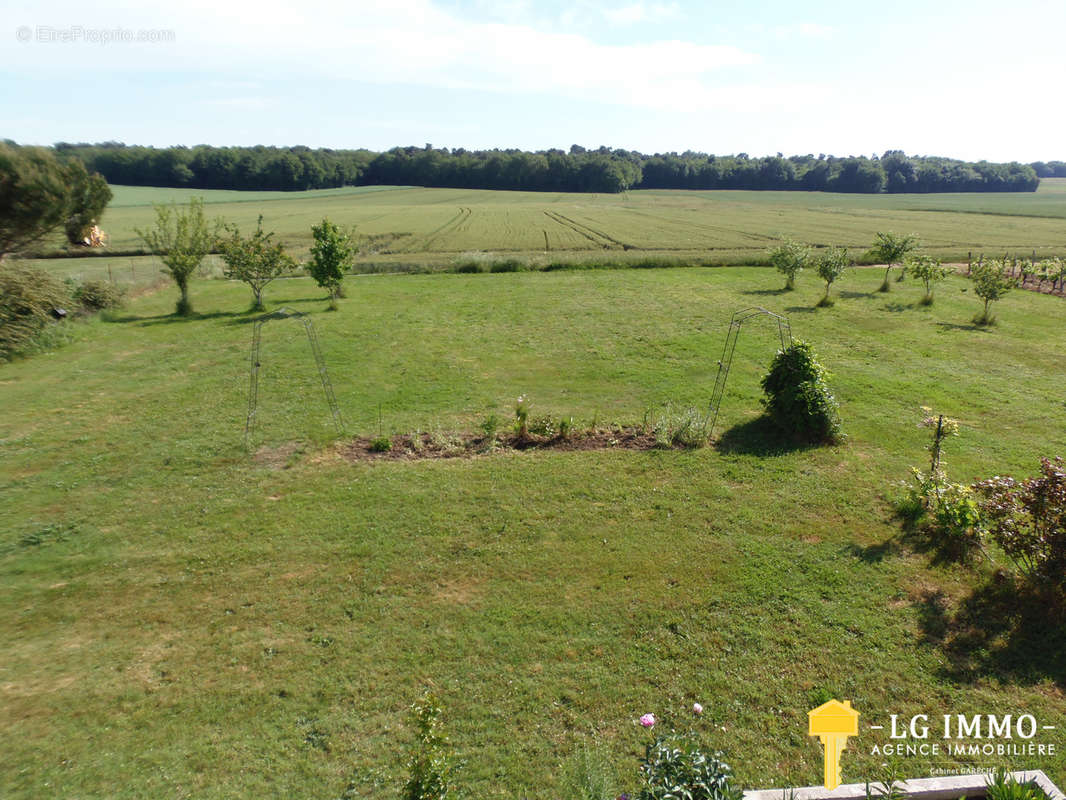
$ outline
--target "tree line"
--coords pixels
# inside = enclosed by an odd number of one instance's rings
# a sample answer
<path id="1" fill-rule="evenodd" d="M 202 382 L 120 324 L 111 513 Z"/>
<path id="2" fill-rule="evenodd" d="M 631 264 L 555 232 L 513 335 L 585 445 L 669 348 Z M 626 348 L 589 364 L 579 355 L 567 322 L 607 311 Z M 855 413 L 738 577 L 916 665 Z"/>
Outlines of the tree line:
<path id="1" fill-rule="evenodd" d="M 616 193 L 632 189 L 720 189 L 825 191 L 854 193 L 1035 191 L 1041 177 L 1066 177 L 1066 162 L 1005 163 L 977 162 L 888 151 L 880 157 L 813 155 L 751 157 L 745 154 L 721 156 L 694 151 L 648 155 L 635 151 L 602 147 L 591 151 L 575 144 L 567 151 L 553 149 L 531 152 L 514 149 L 469 151 L 461 148 L 398 147 L 379 153 L 363 150 L 312 149 L 307 147 L 216 147 L 208 146 L 156 148 L 109 142 L 97 144 L 55 144 L 56 154 L 78 157 L 90 172 L 98 172 L 114 184 L 216 189 L 305 190 L 357 185 L 407 185 L 479 189 Z"/>

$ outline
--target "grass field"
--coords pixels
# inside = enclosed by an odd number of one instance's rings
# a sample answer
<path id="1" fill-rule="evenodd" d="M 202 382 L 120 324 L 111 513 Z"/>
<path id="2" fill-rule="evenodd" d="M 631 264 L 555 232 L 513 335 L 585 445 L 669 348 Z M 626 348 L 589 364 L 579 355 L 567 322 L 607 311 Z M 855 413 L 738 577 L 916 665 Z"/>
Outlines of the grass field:
<path id="1" fill-rule="evenodd" d="M 134 230 L 153 224 L 152 203 L 185 202 L 192 196 L 204 196 L 210 214 L 253 230 L 259 214 L 300 259 L 308 256 L 312 226 L 326 216 L 367 236 L 358 268 L 363 271 L 447 269 L 460 259 L 481 253 L 520 257 L 536 267 L 555 262 L 624 264 L 650 260 L 679 264 L 759 264 L 769 248 L 787 236 L 822 245 L 847 245 L 857 257 L 870 248 L 876 231 L 916 232 L 930 253 L 949 260 L 964 261 L 968 254 L 1066 255 L 1066 179 L 1046 179 L 1037 193 L 905 195 L 850 195 L 798 192 L 711 191 L 636 191 L 618 195 L 570 194 L 386 187 L 354 187 L 298 193 L 203 191 L 119 186 L 101 225 L 109 233 L 112 252 L 136 251 L 143 245 Z M 84 277 L 111 275 L 116 280 L 137 282 L 136 273 L 157 274 L 155 259 L 128 258 L 49 263 L 49 267 Z"/>
<path id="2" fill-rule="evenodd" d="M 1066 454 L 1062 377 L 1066 372 L 1062 299 L 1017 290 L 996 306 L 1000 325 L 981 331 L 968 323 L 979 305 L 961 278 L 948 280 L 931 309 L 917 306 L 920 288 L 909 282 L 877 295 L 880 270 L 853 270 L 841 282 L 835 307 L 814 310 L 822 289 L 809 274 L 787 295 L 776 272 L 755 268 L 355 277 L 337 314 L 307 279 L 281 280 L 268 290 L 269 302 L 311 312 L 349 434 L 472 430 L 490 413 L 508 421 L 518 394 L 532 398 L 534 414 L 573 415 L 580 425 L 639 424 L 668 404 L 706 406 L 730 313 L 750 304 L 785 313 L 830 369 L 848 439 L 842 447 L 782 451 L 767 447 L 758 422 L 758 381 L 775 349 L 769 327 L 744 328 L 724 405 L 720 446 L 692 451 L 525 452 L 436 461 L 349 463 L 339 453 L 301 329 L 290 322 L 265 326 L 256 458 L 242 448 L 250 333 L 247 287 L 215 280 L 194 283 L 195 319 L 172 318 L 173 288 L 140 297 L 112 320 L 83 323 L 65 348 L 0 367 L 0 628 L 2 632 L 0 797 L 340 797 L 351 782 L 363 797 L 395 797 L 404 775 L 401 748 L 412 736 L 404 711 L 425 685 L 437 687 L 469 797 L 561 797 L 566 768 L 584 741 L 604 747 L 624 789 L 637 786 L 636 763 L 647 737 L 634 722 L 642 712 L 678 716 L 697 699 L 706 708 L 701 727 L 748 787 L 820 782 L 822 752 L 806 734 L 806 712 L 824 691 L 852 700 L 866 726 L 895 713 L 1030 713 L 1063 731 L 1066 652 L 1061 625 L 1036 625 L 992 604 L 976 632 L 969 629 L 982 572 L 938 565 L 901 543 L 889 502 L 911 465 L 925 464 L 927 433 L 916 426 L 922 404 L 962 420 L 945 458 L 954 480 L 1035 472 L 1040 455 Z M 890 209 L 908 198 L 850 198 L 850 211 L 803 207 L 804 197 L 715 198 L 671 193 L 576 199 L 522 195 L 505 204 L 488 193 L 399 190 L 213 206 L 249 225 L 259 210 L 289 238 L 326 212 L 374 231 L 410 230 L 428 250 L 535 241 L 530 220 L 573 245 L 568 225 L 549 223 L 545 208 L 626 241 L 653 243 L 690 215 L 695 246 L 732 245 L 779 232 L 858 243 L 877 228 L 913 229 L 948 248 L 985 237 L 1027 248 L 1061 242 L 1062 220 Z M 869 753 L 887 734 L 865 728 L 843 759 L 845 780 L 870 778 L 886 759 Z M 1061 747 L 1053 758 L 971 760 L 973 766 L 1039 767 L 1061 783 L 1066 763 Z M 117 205 L 104 223 L 120 237 L 151 210 Z M 897 762 L 904 777 L 962 764 L 916 757 Z M 760 220 L 727 231 L 748 213 Z"/>

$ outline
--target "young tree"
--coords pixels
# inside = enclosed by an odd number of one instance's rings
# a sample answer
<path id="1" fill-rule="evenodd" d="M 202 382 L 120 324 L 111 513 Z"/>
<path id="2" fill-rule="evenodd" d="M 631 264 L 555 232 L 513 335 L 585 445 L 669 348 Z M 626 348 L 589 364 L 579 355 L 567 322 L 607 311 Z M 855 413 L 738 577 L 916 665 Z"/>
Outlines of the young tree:
<path id="1" fill-rule="evenodd" d="M 990 307 L 991 303 L 1002 298 L 1015 286 L 1015 279 L 1009 275 L 1006 264 L 999 260 L 993 259 L 973 267 L 970 277 L 974 285 L 974 293 L 984 301 L 984 307 L 982 313 L 972 319 L 976 324 L 984 326 L 993 324 L 995 319 L 990 313 Z"/>
<path id="2" fill-rule="evenodd" d="M 949 267 L 945 267 L 939 260 L 926 255 L 921 254 L 908 257 L 905 263 L 913 275 L 924 283 L 926 295 L 920 300 L 921 305 L 931 305 L 933 301 L 933 290 L 936 284 L 945 280 L 952 271 Z"/>
<path id="3" fill-rule="evenodd" d="M 176 313 L 181 316 L 188 316 L 193 312 L 188 293 L 188 281 L 210 251 L 216 239 L 217 226 L 209 227 L 204 215 L 202 198 L 191 198 L 187 208 L 155 205 L 156 223 L 154 228 L 136 231 L 151 252 L 159 257 L 166 267 L 164 271 L 171 276 L 181 293 L 176 306 Z"/>
<path id="4" fill-rule="evenodd" d="M 841 277 L 849 265 L 849 259 L 847 249 L 842 247 L 829 247 L 816 257 L 816 271 L 821 278 L 826 281 L 826 289 L 825 296 L 819 301 L 818 306 L 831 306 L 834 302 L 830 297 L 831 284 Z"/>
<path id="5" fill-rule="evenodd" d="M 262 295 L 266 286 L 276 278 L 295 267 L 295 260 L 286 253 L 282 244 L 271 242 L 273 232 L 265 233 L 262 228 L 263 215 L 259 215 L 256 232 L 247 238 L 242 237 L 237 225 L 225 226 L 229 236 L 219 239 L 218 246 L 226 266 L 224 273 L 226 277 L 247 283 L 253 290 L 254 299 L 252 311 L 264 309 Z"/>
<path id="6" fill-rule="evenodd" d="M 350 234 L 343 231 L 327 218 L 321 224 L 311 226 L 314 239 L 311 249 L 311 259 L 307 265 L 307 269 L 318 285 L 329 291 L 331 309 L 336 309 L 338 297 L 342 296 L 342 284 L 345 273 L 352 268 L 355 251 Z"/>
<path id="7" fill-rule="evenodd" d="M 918 237 L 913 234 L 902 235 L 891 232 L 878 232 L 875 236 L 875 242 L 870 252 L 872 256 L 882 263 L 886 264 L 884 280 L 878 291 L 885 292 L 890 291 L 889 276 L 891 268 L 898 263 L 902 263 L 907 255 L 916 249 L 919 245 Z M 906 272 L 905 267 L 897 280 L 901 280 Z"/>
<path id="8" fill-rule="evenodd" d="M 786 277 L 785 290 L 793 290 L 795 286 L 795 280 L 799 272 L 803 270 L 811 258 L 811 251 L 809 246 L 795 241 L 787 237 L 782 244 L 769 251 L 769 260 L 772 266 Z"/>

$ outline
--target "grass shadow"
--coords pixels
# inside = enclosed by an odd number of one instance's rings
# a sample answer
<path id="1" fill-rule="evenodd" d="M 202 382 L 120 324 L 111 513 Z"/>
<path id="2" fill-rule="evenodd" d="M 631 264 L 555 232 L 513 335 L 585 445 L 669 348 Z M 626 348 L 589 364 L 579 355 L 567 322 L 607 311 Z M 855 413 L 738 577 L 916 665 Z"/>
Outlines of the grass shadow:
<path id="1" fill-rule="evenodd" d="M 1066 602 L 1061 593 L 1045 587 L 1035 587 L 1000 572 L 961 601 L 952 614 L 945 599 L 937 593 L 929 593 L 918 601 L 919 619 L 926 639 L 940 644 L 949 661 L 942 669 L 946 677 L 965 682 L 991 677 L 1006 681 L 1031 684 L 1051 680 L 1060 687 L 1066 686 Z"/>
<path id="2" fill-rule="evenodd" d="M 725 431 L 714 445 L 720 452 L 764 456 L 784 455 L 793 452 L 811 449 L 817 445 L 801 442 L 791 441 L 784 437 L 768 416 L 763 415 L 749 421 L 740 423 Z"/>

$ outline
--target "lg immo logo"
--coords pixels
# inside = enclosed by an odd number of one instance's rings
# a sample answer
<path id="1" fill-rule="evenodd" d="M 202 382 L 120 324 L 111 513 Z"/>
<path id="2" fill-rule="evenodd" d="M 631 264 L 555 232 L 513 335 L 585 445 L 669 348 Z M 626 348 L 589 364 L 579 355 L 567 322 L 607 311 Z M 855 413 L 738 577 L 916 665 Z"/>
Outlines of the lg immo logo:
<path id="1" fill-rule="evenodd" d="M 969 759 L 976 756 L 1015 757 L 1051 757 L 1060 753 L 1056 743 L 1046 739 L 1058 726 L 1040 723 L 1033 714 L 945 714 L 935 717 L 925 714 L 916 714 L 906 718 L 898 714 L 891 714 L 887 725 L 869 723 L 869 731 L 888 732 L 888 741 L 874 743 L 869 751 L 871 756 L 908 756 Z M 833 699 L 808 712 L 809 722 L 809 735 L 818 737 L 824 748 L 824 786 L 831 791 L 841 784 L 841 758 L 850 738 L 858 735 L 860 713 L 847 702 Z"/>

